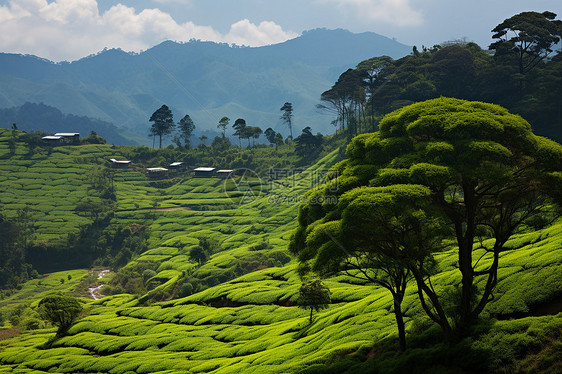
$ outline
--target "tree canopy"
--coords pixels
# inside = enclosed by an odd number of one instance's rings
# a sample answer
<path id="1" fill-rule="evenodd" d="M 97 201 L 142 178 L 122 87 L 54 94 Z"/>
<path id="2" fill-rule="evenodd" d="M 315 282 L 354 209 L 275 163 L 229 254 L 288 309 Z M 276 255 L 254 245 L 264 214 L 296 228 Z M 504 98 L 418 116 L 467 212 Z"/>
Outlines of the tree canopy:
<path id="1" fill-rule="evenodd" d="M 310 309 L 309 323 L 312 323 L 313 311 L 318 311 L 327 308 L 331 301 L 331 294 L 329 289 L 319 280 L 314 280 L 314 281 L 302 284 L 299 290 L 299 295 L 297 302 L 300 308 L 306 309 Z"/>
<path id="2" fill-rule="evenodd" d="M 234 123 L 232 126 L 235 130 L 234 134 L 232 135 L 238 136 L 239 140 L 239 144 L 241 145 L 241 138 L 243 137 L 244 133 L 244 128 L 246 127 L 246 123 L 245 119 L 241 118 L 238 118 Z"/>
<path id="3" fill-rule="evenodd" d="M 57 332 L 57 336 L 61 336 L 65 334 L 79 316 L 82 311 L 82 306 L 78 300 L 72 297 L 57 294 L 53 295 L 47 296 L 40 301 L 38 305 L 40 316 L 59 328 Z"/>
<path id="4" fill-rule="evenodd" d="M 170 109 L 165 105 L 163 105 L 151 115 L 149 121 L 153 123 L 150 129 L 150 134 L 154 136 L 159 136 L 159 148 L 162 148 L 162 137 L 166 135 L 171 134 L 175 127 L 175 124 L 173 119 L 173 115 Z"/>
<path id="5" fill-rule="evenodd" d="M 556 15 L 551 12 L 524 12 L 505 20 L 492 30 L 495 42 L 490 45 L 493 55 L 476 45 L 459 39 L 430 47 L 414 48 L 413 53 L 397 60 L 384 56 L 371 58 L 360 62 L 355 68 L 343 72 L 331 88 L 320 95 L 319 109 L 334 116 L 333 124 L 350 137 L 369 131 L 375 131 L 382 116 L 407 105 L 441 96 L 495 103 L 503 106 L 513 113 L 519 114 L 533 124 L 534 132 L 562 142 L 562 112 L 558 108 L 562 107 L 562 77 L 559 73 L 562 65 L 562 54 L 557 46 L 562 35 L 562 21 L 555 19 Z"/>
<path id="6" fill-rule="evenodd" d="M 293 111 L 293 107 L 292 103 L 288 102 L 285 102 L 283 106 L 279 109 L 284 113 L 281 116 L 281 118 L 285 124 L 289 127 L 290 133 L 290 138 L 293 139 L 292 125 Z"/>
<path id="7" fill-rule="evenodd" d="M 507 240 L 532 217 L 544 213 L 552 207 L 551 201 L 560 199 L 550 185 L 562 182 L 562 145 L 533 134 L 530 125 L 520 117 L 497 105 L 446 98 L 439 98 L 411 105 L 390 113 L 381 120 L 379 132 L 356 136 L 347 148 L 348 159 L 337 165 L 338 173 L 330 182 L 312 191 L 307 201 L 299 210 L 298 227 L 291 241 L 291 248 L 303 265 L 317 271 L 328 269 L 342 258 L 349 260 L 357 249 L 366 251 L 368 242 L 379 254 L 378 239 L 403 249 L 399 256 L 391 255 L 394 262 L 412 273 L 417 285 L 420 302 L 428 317 L 441 326 L 447 339 L 454 333 L 464 334 L 492 297 L 497 280 L 498 264 Z M 443 295 L 431 287 L 431 252 L 441 249 L 440 238 L 447 242 L 455 242 L 458 247 L 459 293 L 452 316 L 443 305 Z M 412 226 L 411 240 L 406 236 L 390 237 L 378 232 L 400 219 L 407 220 L 393 229 Z M 427 195 L 417 203 L 394 207 L 390 202 L 402 194 L 412 200 L 416 194 Z M 477 239 L 491 239 L 481 258 L 475 258 Z M 321 199 L 329 195 L 338 196 L 337 204 L 317 204 L 318 200 L 332 203 L 333 199 Z M 340 244 L 349 252 L 342 254 L 341 246 L 334 246 L 334 238 L 340 238 Z M 388 222 L 375 220 L 377 214 L 383 215 Z M 396 209 L 397 218 L 386 207 Z M 359 235 L 362 230 L 367 230 L 367 234 Z"/>
<path id="8" fill-rule="evenodd" d="M 187 113 L 177 124 L 179 133 L 177 138 L 175 139 L 178 146 L 183 142 L 183 145 L 185 148 L 189 148 L 191 143 L 190 139 L 195 129 L 195 125 L 193 121 Z"/>
<path id="9" fill-rule="evenodd" d="M 525 74 L 550 55 L 553 51 L 553 46 L 560 42 L 562 35 L 562 21 L 555 20 L 556 14 L 548 11 L 542 13 L 534 12 L 523 12 L 507 19 L 498 25 L 491 31 L 495 34 L 491 37 L 498 40 L 490 45 L 490 49 L 495 50 L 497 56 L 513 54 L 516 56 L 518 64 L 518 70 L 520 74 Z"/>
<path id="10" fill-rule="evenodd" d="M 310 127 L 307 126 L 303 129 L 301 134 L 295 140 L 295 150 L 298 155 L 302 158 L 312 158 L 321 148 L 323 140 L 323 136 L 321 134 L 313 135 Z"/>
<path id="11" fill-rule="evenodd" d="M 230 118 L 223 116 L 220 120 L 217 126 L 217 128 L 221 129 L 222 131 L 222 136 L 224 139 L 225 135 L 226 129 L 230 121 Z"/>

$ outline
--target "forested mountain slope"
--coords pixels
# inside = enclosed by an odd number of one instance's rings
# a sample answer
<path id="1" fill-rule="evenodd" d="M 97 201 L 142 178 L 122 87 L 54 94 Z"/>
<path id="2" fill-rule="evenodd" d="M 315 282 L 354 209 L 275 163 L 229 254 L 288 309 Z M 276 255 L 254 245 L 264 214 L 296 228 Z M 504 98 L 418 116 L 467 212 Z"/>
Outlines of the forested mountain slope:
<path id="1" fill-rule="evenodd" d="M 329 121 L 317 115 L 315 107 L 318 101 L 318 94 L 328 88 L 340 72 L 371 56 L 388 55 L 396 59 L 410 52 L 412 48 L 373 33 L 354 34 L 344 30 L 317 29 L 307 32 L 297 38 L 280 44 L 254 48 L 232 46 L 210 42 L 193 41 L 183 44 L 167 41 L 139 54 L 129 54 L 120 50 L 107 50 L 71 63 L 54 63 L 32 56 L 0 54 L 0 83 L 5 89 L 0 95 L 0 107 L 20 106 L 26 102 L 44 103 L 67 113 L 99 119 L 146 134 L 147 123 L 151 113 L 163 104 L 168 105 L 179 118 L 189 113 L 199 129 L 214 129 L 222 116 L 247 119 L 249 124 L 280 129 L 279 108 L 287 101 L 294 103 L 298 129 L 308 126 L 324 133 L 329 130 Z M 0 123 L 4 128 L 12 125 Z"/>

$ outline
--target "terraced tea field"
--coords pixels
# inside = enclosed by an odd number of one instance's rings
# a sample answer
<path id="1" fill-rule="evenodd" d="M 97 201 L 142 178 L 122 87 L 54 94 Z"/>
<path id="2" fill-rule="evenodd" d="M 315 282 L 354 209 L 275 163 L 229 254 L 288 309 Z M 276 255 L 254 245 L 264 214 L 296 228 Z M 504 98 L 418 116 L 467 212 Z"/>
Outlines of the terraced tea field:
<path id="1" fill-rule="evenodd" d="M 142 224 L 150 226 L 149 249 L 129 263 L 125 269 L 148 263 L 157 269 L 152 277 L 159 284 L 142 297 L 125 294 L 111 295 L 96 301 L 82 297 L 88 314 L 71 328 L 67 336 L 54 340 L 54 328 L 23 331 L 0 338 L 0 373 L 264 373 L 323 372 L 324 365 L 338 365 L 330 372 L 399 372 L 414 361 L 423 373 L 440 349 L 432 340 L 437 331 L 421 315 L 414 285 L 410 286 L 403 304 L 410 346 L 415 347 L 406 357 L 393 352 L 397 345 L 391 295 L 387 291 L 345 276 L 334 277 L 323 281 L 332 293 L 332 302 L 328 309 L 315 313 L 313 323 L 309 324 L 308 311 L 298 308 L 295 303 L 301 282 L 286 247 L 295 224 L 298 205 L 282 201 L 288 196 L 295 200 L 314 184 L 315 171 L 329 167 L 337 157 L 333 153 L 294 178 L 284 179 L 275 184 L 250 178 L 241 189 L 218 179 L 183 176 L 169 186 L 157 188 L 138 170 L 117 170 L 114 179 L 118 204 L 111 224 Z M 552 349 L 554 353 L 538 355 L 531 365 L 553 367 L 562 327 L 562 313 L 545 315 L 548 303 L 562 295 L 562 255 L 562 225 L 558 224 L 542 230 L 517 235 L 508 243 L 513 250 L 504 253 L 500 265 L 498 291 L 484 313 L 498 318 L 482 328 L 479 339 L 464 341 L 462 348 L 469 359 L 452 358 L 442 372 L 498 369 L 503 365 Z M 121 154 L 118 147 L 104 146 L 60 147 L 39 151 L 29 159 L 24 145 L 18 145 L 15 154 L 7 158 L 9 131 L 0 135 L 0 195 L 3 212 L 9 217 L 19 208 L 31 205 L 38 227 L 37 240 L 55 240 L 76 230 L 88 220 L 73 213 L 76 203 L 88 194 L 83 177 L 98 163 Z M 35 306 L 40 298 L 50 291 L 72 292 L 88 269 L 53 274 L 43 280 L 30 280 L 16 293 L 0 302 L 0 308 L 10 308 L 24 300 Z M 438 255 L 439 270 L 433 286 L 441 292 L 451 292 L 458 280 L 453 248 Z M 194 274 L 209 286 L 188 296 L 150 303 L 144 302 L 175 288 L 179 280 Z M 200 243 L 199 238 L 208 238 L 220 243 L 220 249 L 201 265 L 190 258 L 190 251 Z M 492 357 L 476 366 L 473 352 L 492 352 Z M 386 356 L 386 366 L 375 366 L 364 358 Z M 64 283 L 56 280 L 68 276 L 72 277 Z M 238 275 L 241 267 L 246 274 Z"/>

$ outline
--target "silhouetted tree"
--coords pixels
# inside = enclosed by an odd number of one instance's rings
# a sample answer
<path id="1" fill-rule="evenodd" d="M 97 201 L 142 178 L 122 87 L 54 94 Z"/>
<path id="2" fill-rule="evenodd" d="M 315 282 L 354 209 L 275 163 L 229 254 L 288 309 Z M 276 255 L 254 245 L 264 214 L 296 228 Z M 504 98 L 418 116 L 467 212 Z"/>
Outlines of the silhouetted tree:
<path id="1" fill-rule="evenodd" d="M 321 145 L 323 138 L 321 134 L 313 135 L 311 131 L 311 128 L 307 126 L 302 130 L 302 134 L 298 136 L 295 140 L 295 150 L 300 157 L 313 157 Z"/>
<path id="2" fill-rule="evenodd" d="M 171 133 L 175 127 L 175 124 L 173 119 L 173 115 L 170 109 L 166 105 L 162 105 L 159 109 L 154 112 L 148 121 L 153 122 L 153 123 L 150 129 L 150 133 L 155 136 L 159 136 L 159 148 L 162 148 L 162 137 Z"/>
<path id="3" fill-rule="evenodd" d="M 496 51 L 496 56 L 516 55 L 518 67 L 518 73 L 525 74 L 550 55 L 553 51 L 552 47 L 558 43 L 562 35 L 562 21 L 555 20 L 556 14 L 548 11 L 542 13 L 534 12 L 523 12 L 507 19 L 493 29 L 494 35 L 491 37 L 498 40 L 490 45 L 490 49 Z"/>
<path id="4" fill-rule="evenodd" d="M 272 128 L 269 128 L 265 130 L 264 134 L 269 143 L 272 145 L 275 143 L 275 139 L 276 133 Z"/>
<path id="5" fill-rule="evenodd" d="M 281 133 L 276 133 L 275 137 L 275 141 L 276 151 L 278 148 L 278 146 L 283 145 L 284 142 L 283 137 Z"/>
<path id="6" fill-rule="evenodd" d="M 288 102 L 285 102 L 283 106 L 279 109 L 284 112 L 283 113 L 281 117 L 281 118 L 285 124 L 289 127 L 290 133 L 290 139 L 293 139 L 292 126 L 293 108 L 292 103 Z"/>
<path id="7" fill-rule="evenodd" d="M 183 141 L 183 145 L 186 149 L 190 147 L 190 139 L 192 135 L 195 128 L 195 124 L 191 118 L 187 113 L 178 123 L 178 132 L 179 132 L 178 136 L 174 138 L 174 140 L 178 146 L 181 146 L 181 142 Z"/>
<path id="8" fill-rule="evenodd" d="M 232 127 L 235 129 L 234 135 L 239 137 L 239 144 L 241 147 L 241 140 L 244 130 L 243 130 L 246 126 L 246 122 L 244 119 L 240 118 L 238 118 L 234 123 Z"/>
<path id="9" fill-rule="evenodd" d="M 218 128 L 222 130 L 222 136 L 225 137 L 225 135 L 226 129 L 230 121 L 231 120 L 227 117 L 226 116 L 222 117 L 217 126 Z"/>

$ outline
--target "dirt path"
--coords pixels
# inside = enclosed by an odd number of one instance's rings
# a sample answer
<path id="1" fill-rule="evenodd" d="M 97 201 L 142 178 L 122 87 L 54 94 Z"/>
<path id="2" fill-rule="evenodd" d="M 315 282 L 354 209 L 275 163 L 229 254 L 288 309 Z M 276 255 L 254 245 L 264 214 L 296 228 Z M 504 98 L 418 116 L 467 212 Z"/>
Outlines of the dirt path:
<path id="1" fill-rule="evenodd" d="M 171 207 L 167 208 L 153 208 L 150 210 L 159 211 L 168 211 L 185 210 L 192 210 L 188 207 Z"/>
<path id="2" fill-rule="evenodd" d="M 119 212 L 140 211 L 167 211 L 186 210 L 191 210 L 191 208 L 182 206 L 181 207 L 177 207 L 157 208 L 143 208 L 125 209 L 121 209 L 117 211 Z"/>
<path id="3" fill-rule="evenodd" d="M 88 292 L 90 295 L 92 299 L 97 300 L 101 298 L 102 297 L 100 291 L 104 284 L 100 284 L 96 283 L 96 285 L 92 287 L 88 288 Z M 110 270 L 106 269 L 107 270 L 103 270 L 98 273 L 98 279 L 99 279 L 103 278 L 106 274 L 110 272 Z"/>

